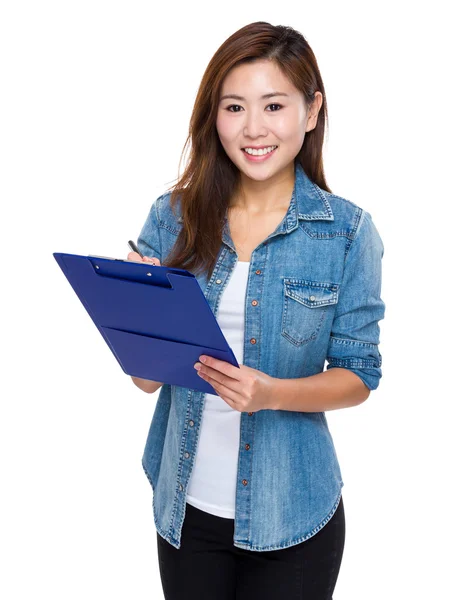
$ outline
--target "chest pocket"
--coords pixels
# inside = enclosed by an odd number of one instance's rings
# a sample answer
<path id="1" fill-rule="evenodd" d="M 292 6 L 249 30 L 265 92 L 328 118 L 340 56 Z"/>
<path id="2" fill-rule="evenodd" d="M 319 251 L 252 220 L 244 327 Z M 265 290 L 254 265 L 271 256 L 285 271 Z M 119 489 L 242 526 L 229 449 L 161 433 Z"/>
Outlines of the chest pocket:
<path id="1" fill-rule="evenodd" d="M 338 284 L 327 282 L 320 282 L 291 278 L 283 278 L 284 290 L 282 325 L 282 335 L 295 345 L 302 345 L 315 340 L 324 323 L 329 312 L 334 311 L 338 300 Z"/>

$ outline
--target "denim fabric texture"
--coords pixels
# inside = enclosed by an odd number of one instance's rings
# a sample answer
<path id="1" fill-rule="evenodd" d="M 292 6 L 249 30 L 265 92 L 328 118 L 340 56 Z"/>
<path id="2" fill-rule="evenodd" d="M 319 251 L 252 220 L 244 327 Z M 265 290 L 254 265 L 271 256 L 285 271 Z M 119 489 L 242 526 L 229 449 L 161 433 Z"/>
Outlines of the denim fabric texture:
<path id="1" fill-rule="evenodd" d="M 299 163 L 295 163 L 295 184 L 290 204 L 280 225 L 252 252 L 247 287 L 245 313 L 244 364 L 276 378 L 304 378 L 338 366 L 357 374 L 370 390 L 376 389 L 382 376 L 379 346 L 379 321 L 384 318 L 385 305 L 381 298 L 381 263 L 385 248 L 370 214 L 349 200 L 327 192 L 311 181 Z M 325 412 L 300 412 L 281 410 L 262 410 L 241 415 L 240 445 L 233 544 L 237 547 L 257 551 L 277 550 L 297 544 L 312 537 L 330 520 L 339 504 L 344 483 Z M 153 489 L 153 516 L 158 534 L 176 548 L 180 549 L 182 525 L 185 517 L 187 484 L 193 467 L 202 416 L 204 392 L 165 383 L 160 390 L 142 458 L 142 465 Z M 182 226 L 181 215 L 175 215 L 169 205 L 170 191 L 154 201 L 137 241 L 142 254 L 164 260 L 173 246 Z M 220 251 L 211 278 L 201 274 L 197 280 L 215 316 L 224 289 L 238 259 L 226 219 Z"/>

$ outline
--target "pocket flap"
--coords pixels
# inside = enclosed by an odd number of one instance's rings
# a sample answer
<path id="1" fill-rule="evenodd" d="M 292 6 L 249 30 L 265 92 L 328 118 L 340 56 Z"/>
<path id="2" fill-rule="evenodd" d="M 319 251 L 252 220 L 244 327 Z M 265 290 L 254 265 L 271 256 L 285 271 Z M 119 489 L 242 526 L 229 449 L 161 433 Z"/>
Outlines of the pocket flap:
<path id="1" fill-rule="evenodd" d="M 304 280 L 295 278 L 284 278 L 284 283 L 285 295 L 302 304 L 311 308 L 334 304 L 338 303 L 338 296 L 339 284 L 328 282 L 320 282 L 308 280 Z"/>

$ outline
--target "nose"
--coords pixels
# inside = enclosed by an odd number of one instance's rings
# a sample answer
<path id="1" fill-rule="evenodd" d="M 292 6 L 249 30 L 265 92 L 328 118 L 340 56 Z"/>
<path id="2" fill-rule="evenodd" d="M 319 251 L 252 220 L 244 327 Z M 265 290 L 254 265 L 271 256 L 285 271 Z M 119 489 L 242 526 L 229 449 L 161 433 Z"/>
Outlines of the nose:
<path id="1" fill-rule="evenodd" d="M 265 124 L 264 116 L 259 110 L 253 111 L 248 110 L 245 119 L 243 133 L 246 137 L 253 138 L 265 137 L 267 134 L 267 128 Z"/>

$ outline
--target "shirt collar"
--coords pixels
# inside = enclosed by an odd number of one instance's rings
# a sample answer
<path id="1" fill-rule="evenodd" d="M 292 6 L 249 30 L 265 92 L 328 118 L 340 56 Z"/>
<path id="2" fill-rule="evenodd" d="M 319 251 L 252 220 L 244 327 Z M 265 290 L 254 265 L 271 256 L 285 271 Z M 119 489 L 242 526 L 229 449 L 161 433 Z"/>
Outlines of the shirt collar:
<path id="1" fill-rule="evenodd" d="M 332 208 L 323 190 L 312 181 L 305 172 L 300 163 L 296 162 L 295 171 L 295 185 L 291 201 L 285 218 L 290 222 L 292 228 L 297 225 L 297 219 L 308 220 L 324 220 L 333 221 L 334 219 Z M 295 225 L 292 224 L 296 221 Z"/>

